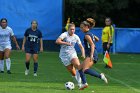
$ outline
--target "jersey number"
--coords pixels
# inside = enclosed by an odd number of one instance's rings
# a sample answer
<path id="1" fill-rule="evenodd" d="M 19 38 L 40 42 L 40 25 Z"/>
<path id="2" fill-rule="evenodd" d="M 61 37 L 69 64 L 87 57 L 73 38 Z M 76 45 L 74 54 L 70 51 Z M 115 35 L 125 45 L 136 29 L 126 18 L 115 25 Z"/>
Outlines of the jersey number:
<path id="1" fill-rule="evenodd" d="M 33 37 L 30 38 L 31 43 L 32 41 L 35 42 L 37 40 Z"/>

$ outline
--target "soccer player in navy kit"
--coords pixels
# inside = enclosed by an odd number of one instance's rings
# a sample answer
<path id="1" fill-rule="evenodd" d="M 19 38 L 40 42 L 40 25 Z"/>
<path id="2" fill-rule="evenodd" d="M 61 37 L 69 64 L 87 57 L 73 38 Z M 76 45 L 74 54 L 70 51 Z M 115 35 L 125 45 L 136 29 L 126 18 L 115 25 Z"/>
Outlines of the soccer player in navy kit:
<path id="1" fill-rule="evenodd" d="M 25 64 L 26 66 L 25 75 L 28 75 L 29 73 L 29 68 L 31 56 L 33 56 L 34 66 L 34 76 L 37 76 L 38 62 L 38 55 L 39 51 L 42 52 L 43 52 L 43 47 L 42 34 L 40 30 L 38 29 L 37 28 L 38 25 L 37 21 L 32 21 L 31 24 L 31 28 L 28 28 L 25 32 L 22 46 L 22 50 L 26 52 L 26 60 Z"/>
<path id="2" fill-rule="evenodd" d="M 92 28 L 91 24 L 94 25 L 95 25 L 95 23 L 91 21 L 91 23 L 87 21 L 83 21 L 80 25 L 81 30 L 85 33 L 84 39 L 85 53 L 86 57 L 83 63 L 82 64 L 82 70 L 85 74 L 89 74 L 89 75 L 97 77 L 105 81 L 105 83 L 109 83 L 108 82 L 106 78 L 103 73 L 99 74 L 99 73 L 92 69 L 90 69 L 93 65 L 95 62 L 95 58 L 96 60 L 97 54 L 95 52 L 95 43 L 94 45 L 96 38 L 95 40 L 95 35 L 93 35 L 90 31 L 91 26 Z M 85 85 L 84 83 L 83 86 L 82 85 L 81 90 L 88 87 L 88 85 L 86 81 L 87 80 L 81 80 L 84 81 Z"/>

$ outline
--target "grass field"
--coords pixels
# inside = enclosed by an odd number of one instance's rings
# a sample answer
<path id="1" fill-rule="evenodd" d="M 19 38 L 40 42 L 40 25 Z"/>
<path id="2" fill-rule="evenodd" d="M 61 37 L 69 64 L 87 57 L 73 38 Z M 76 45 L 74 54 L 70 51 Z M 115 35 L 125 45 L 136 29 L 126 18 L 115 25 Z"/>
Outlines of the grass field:
<path id="1" fill-rule="evenodd" d="M 106 84 L 101 80 L 97 78 L 89 76 L 87 76 L 87 79 L 90 87 L 82 91 L 79 91 L 77 85 L 74 90 L 70 91 L 66 90 L 64 86 L 64 82 L 70 81 L 75 82 L 71 76 L 60 62 L 59 58 L 58 57 L 58 53 L 48 52 L 41 53 L 39 56 L 39 63 L 38 76 L 36 77 L 33 76 L 33 61 L 31 61 L 30 70 L 30 74 L 27 76 L 24 75 L 25 67 L 24 63 L 25 59 L 24 53 L 19 51 L 12 51 L 11 59 L 12 61 L 12 65 L 11 69 L 12 73 L 11 75 L 7 74 L 5 69 L 5 73 L 0 73 L 0 93 L 140 93 L 140 55 L 136 54 L 119 54 L 111 55 L 111 58 L 113 62 L 113 69 L 106 69 L 104 68 L 104 64 L 102 61 L 103 56 L 99 55 L 100 60 L 99 61 L 93 68 L 100 72 L 101 72 L 105 73 L 109 81 L 109 84 Z"/>

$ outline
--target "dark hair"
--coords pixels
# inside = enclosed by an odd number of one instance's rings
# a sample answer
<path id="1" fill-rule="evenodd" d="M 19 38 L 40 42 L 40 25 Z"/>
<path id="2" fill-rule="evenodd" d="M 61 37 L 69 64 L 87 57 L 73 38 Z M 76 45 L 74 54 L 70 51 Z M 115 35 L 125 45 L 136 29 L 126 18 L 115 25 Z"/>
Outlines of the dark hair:
<path id="1" fill-rule="evenodd" d="M 112 25 L 112 20 L 110 17 L 106 17 L 105 20 L 108 19 L 111 21 L 111 24 L 109 25 Z"/>
<path id="2" fill-rule="evenodd" d="M 2 22 L 4 19 L 7 23 L 7 19 L 5 18 L 1 18 L 0 22 Z"/>
<path id="3" fill-rule="evenodd" d="M 37 26 L 38 24 L 39 23 L 35 20 L 34 20 L 30 22 L 32 23 L 31 24 L 34 22 L 36 22 Z"/>

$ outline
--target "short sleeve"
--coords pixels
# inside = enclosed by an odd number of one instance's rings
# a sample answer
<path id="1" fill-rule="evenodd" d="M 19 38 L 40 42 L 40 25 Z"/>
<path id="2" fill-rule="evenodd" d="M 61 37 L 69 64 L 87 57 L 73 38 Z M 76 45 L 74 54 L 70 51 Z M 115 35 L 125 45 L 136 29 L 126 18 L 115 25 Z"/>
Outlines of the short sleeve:
<path id="1" fill-rule="evenodd" d="M 28 29 L 27 29 L 24 34 L 25 37 L 29 36 L 28 35 Z"/>
<path id="2" fill-rule="evenodd" d="M 39 31 L 39 38 L 42 38 L 42 33 L 43 32 Z"/>
<path id="3" fill-rule="evenodd" d="M 13 30 L 9 27 L 9 31 L 11 36 L 14 36 L 14 34 Z"/>
<path id="4" fill-rule="evenodd" d="M 80 40 L 79 36 L 76 35 L 77 43 L 80 44 L 81 44 L 81 40 Z"/>
<path id="5" fill-rule="evenodd" d="M 59 37 L 60 38 L 63 40 L 66 36 L 67 34 L 66 33 L 62 33 Z"/>

